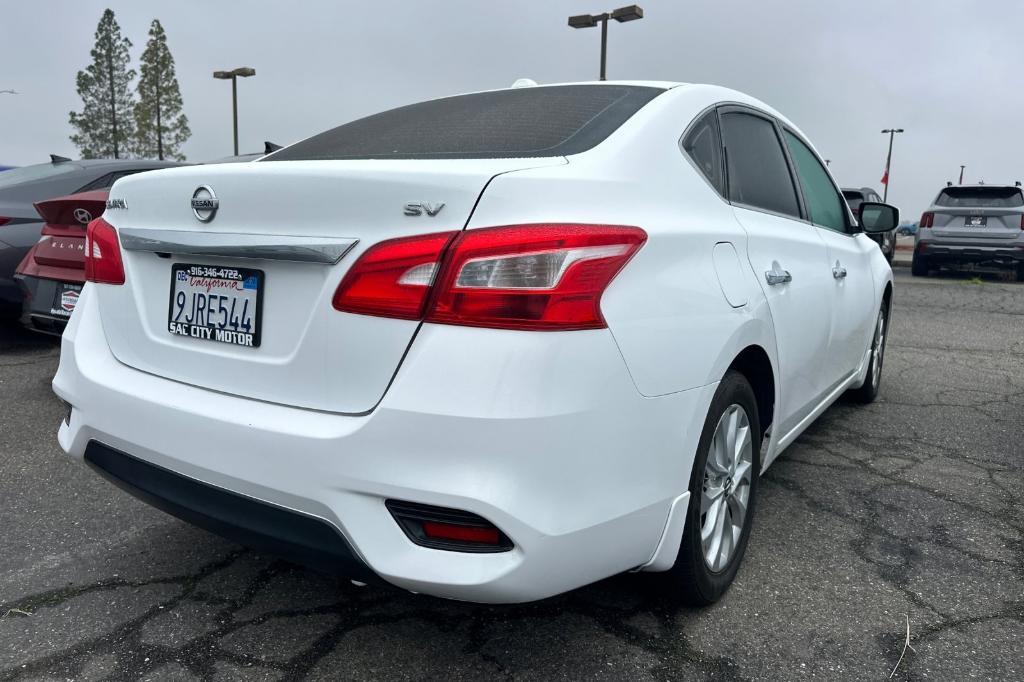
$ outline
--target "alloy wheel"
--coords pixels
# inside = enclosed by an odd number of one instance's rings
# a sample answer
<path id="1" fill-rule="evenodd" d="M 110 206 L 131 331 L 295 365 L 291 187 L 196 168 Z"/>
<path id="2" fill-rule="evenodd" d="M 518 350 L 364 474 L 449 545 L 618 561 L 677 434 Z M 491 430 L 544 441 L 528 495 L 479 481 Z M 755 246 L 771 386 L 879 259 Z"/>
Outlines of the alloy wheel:
<path id="1" fill-rule="evenodd" d="M 744 408 L 737 404 L 732 404 L 723 413 L 716 427 L 705 466 L 700 510 L 702 553 L 706 564 L 713 571 L 722 571 L 727 567 L 740 541 L 750 499 L 753 453 L 752 439 L 749 418 Z"/>
<path id="2" fill-rule="evenodd" d="M 872 385 L 875 390 L 879 387 L 884 354 L 886 335 L 886 325 L 885 312 L 884 308 L 880 312 L 876 327 L 872 349 L 872 355 L 871 359 L 872 367 Z"/>

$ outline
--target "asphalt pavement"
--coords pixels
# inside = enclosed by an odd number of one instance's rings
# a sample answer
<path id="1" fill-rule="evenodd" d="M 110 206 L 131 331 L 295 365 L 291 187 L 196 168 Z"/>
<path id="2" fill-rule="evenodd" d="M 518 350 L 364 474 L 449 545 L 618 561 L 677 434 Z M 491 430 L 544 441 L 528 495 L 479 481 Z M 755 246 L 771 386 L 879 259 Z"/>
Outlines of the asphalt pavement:
<path id="1" fill-rule="evenodd" d="M 870 407 L 836 404 L 782 455 L 764 477 L 752 540 L 736 583 L 721 603 L 703 610 L 673 609 L 646 575 L 619 576 L 540 603 L 502 607 L 461 604 L 335 580 L 228 543 L 139 503 L 62 455 L 54 437 L 63 409 L 48 387 L 59 357 L 55 340 L 0 328 L 0 679 L 134 680 L 417 679 L 887 679 L 900 661 L 893 679 L 1024 679 L 1024 511 L 1022 505 L 1024 434 L 1024 287 L 986 274 L 919 279 L 898 267 L 892 325 L 880 399 Z"/>

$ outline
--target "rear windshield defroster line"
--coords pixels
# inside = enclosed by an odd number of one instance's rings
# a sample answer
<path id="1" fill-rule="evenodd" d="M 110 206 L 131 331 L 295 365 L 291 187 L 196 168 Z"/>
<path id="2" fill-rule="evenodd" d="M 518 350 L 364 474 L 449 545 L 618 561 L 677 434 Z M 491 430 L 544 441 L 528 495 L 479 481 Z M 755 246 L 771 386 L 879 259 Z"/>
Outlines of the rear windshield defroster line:
<path id="1" fill-rule="evenodd" d="M 461 95 L 409 105 L 369 116 L 326 131 L 273 154 L 263 161 L 373 159 L 455 159 L 548 157 L 575 154 L 591 149 L 609 136 L 634 114 L 664 90 L 656 87 L 617 85 L 576 85 L 523 88 Z"/>

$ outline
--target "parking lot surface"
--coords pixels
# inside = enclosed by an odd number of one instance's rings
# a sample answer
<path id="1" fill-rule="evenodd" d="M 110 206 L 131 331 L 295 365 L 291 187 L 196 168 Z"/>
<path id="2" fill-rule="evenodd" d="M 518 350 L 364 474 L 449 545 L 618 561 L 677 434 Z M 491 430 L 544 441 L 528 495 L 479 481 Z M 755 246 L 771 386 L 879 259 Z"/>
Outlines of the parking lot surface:
<path id="1" fill-rule="evenodd" d="M 735 585 L 719 604 L 704 610 L 677 609 L 666 603 L 648 575 L 624 575 L 537 604 L 497 607 L 459 604 L 335 580 L 238 547 L 151 509 L 64 458 L 54 437 L 63 410 L 48 385 L 59 360 L 57 342 L 7 328 L 0 335 L 0 679 L 472 679 L 628 679 L 888 678 L 904 650 L 908 621 L 911 641 L 893 679 L 1024 679 L 1024 514 L 1021 491 L 1024 481 L 1024 287 L 987 276 L 913 279 L 899 267 L 881 399 L 869 407 L 836 404 L 782 455 L 764 477 L 752 539 Z"/>

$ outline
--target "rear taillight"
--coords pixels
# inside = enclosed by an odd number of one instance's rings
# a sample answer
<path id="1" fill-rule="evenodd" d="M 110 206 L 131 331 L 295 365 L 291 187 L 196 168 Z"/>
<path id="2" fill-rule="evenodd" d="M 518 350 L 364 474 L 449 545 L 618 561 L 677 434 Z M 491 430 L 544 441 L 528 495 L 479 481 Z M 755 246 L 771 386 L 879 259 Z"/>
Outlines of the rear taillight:
<path id="1" fill-rule="evenodd" d="M 349 270 L 334 294 L 332 307 L 345 312 L 405 319 L 421 319 L 444 249 L 454 236 L 454 231 L 385 241 L 368 249 Z"/>
<path id="2" fill-rule="evenodd" d="M 919 228 L 931 228 L 933 224 L 934 216 L 933 212 L 926 212 L 922 214 L 919 224 Z"/>
<path id="3" fill-rule="evenodd" d="M 573 330 L 605 327 L 599 304 L 603 291 L 646 239 L 646 232 L 636 227 L 566 224 L 538 224 L 480 229 L 457 233 L 449 245 L 453 232 L 384 242 L 368 250 L 352 267 L 335 293 L 334 308 L 349 312 L 411 319 L 424 318 L 430 322 L 469 326 L 530 330 Z"/>
<path id="4" fill-rule="evenodd" d="M 85 272 L 86 280 L 92 282 L 120 285 L 125 283 L 125 275 L 118 238 L 116 231 L 112 226 L 101 218 L 97 218 L 89 223 L 87 230 L 85 252 Z"/>
<path id="5" fill-rule="evenodd" d="M 1022 231 L 1024 231 L 1024 214 L 1022 214 L 1021 218 L 1021 222 L 1020 226 Z"/>
<path id="6" fill-rule="evenodd" d="M 8 223 L 11 219 L 7 217 L 0 217 L 0 226 L 2 226 Z"/>

